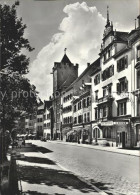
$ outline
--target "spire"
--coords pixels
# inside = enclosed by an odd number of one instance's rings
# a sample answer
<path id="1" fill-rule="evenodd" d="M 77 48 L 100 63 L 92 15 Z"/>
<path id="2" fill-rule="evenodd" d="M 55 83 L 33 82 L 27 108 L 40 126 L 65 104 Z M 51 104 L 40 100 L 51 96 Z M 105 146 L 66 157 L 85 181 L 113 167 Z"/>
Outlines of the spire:
<path id="1" fill-rule="evenodd" d="M 71 62 L 67 56 L 66 53 L 67 48 L 65 48 L 64 51 L 64 55 L 61 61 L 61 63 L 67 64 L 66 63 L 72 64 L 71 63 Z"/>
<path id="2" fill-rule="evenodd" d="M 64 52 L 64 56 L 66 53 L 67 47 L 66 49 L 65 47 Z"/>
<path id="3" fill-rule="evenodd" d="M 107 25 L 109 22 L 109 6 L 107 6 Z"/>

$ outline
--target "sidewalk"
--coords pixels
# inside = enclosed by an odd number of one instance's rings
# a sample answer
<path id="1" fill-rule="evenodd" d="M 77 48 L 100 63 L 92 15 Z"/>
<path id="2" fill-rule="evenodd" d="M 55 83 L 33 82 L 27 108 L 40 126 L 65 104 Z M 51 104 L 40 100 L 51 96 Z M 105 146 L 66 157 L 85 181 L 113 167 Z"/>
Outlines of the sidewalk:
<path id="1" fill-rule="evenodd" d="M 60 165 L 50 159 L 46 157 L 46 153 L 48 153 L 53 152 L 45 148 L 36 146 L 28 143 L 26 146 L 20 149 L 19 148 L 15 148 L 16 153 L 20 153 L 20 154 L 24 155 L 25 158 L 20 158 L 16 160 L 17 164 L 17 172 L 19 181 L 21 194 L 32 195 L 40 195 L 38 194 L 51 195 L 61 194 L 72 195 L 95 195 L 99 194 L 102 195 L 106 195 L 106 193 L 96 187 L 97 186 L 92 185 L 85 181 L 81 178 L 68 171 L 63 169 Z"/>
<path id="2" fill-rule="evenodd" d="M 121 154 L 135 156 L 140 157 L 140 150 L 136 149 L 138 148 L 134 149 L 124 149 L 116 147 L 101 146 L 97 145 L 81 144 L 69 142 L 66 142 L 58 140 L 56 142 L 56 140 L 54 141 L 47 141 L 51 143 L 61 144 L 70 145 L 80 147 L 91 148 L 89 149 L 99 150 L 103 151 L 116 153 Z"/>

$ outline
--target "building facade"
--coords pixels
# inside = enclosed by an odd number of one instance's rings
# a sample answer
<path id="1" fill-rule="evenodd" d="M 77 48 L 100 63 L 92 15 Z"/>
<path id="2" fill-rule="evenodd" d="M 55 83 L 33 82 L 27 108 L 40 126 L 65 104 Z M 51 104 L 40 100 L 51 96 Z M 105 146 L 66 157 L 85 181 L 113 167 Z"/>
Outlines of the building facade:
<path id="1" fill-rule="evenodd" d="M 51 119 L 52 115 L 51 111 L 52 101 L 45 101 L 44 116 L 44 123 L 43 136 L 45 139 L 50 140 L 52 139 L 52 126 Z"/>
<path id="2" fill-rule="evenodd" d="M 92 94 L 93 92 L 92 107 L 93 113 L 92 118 L 93 122 L 92 127 L 92 138 L 99 141 L 104 139 L 113 145 L 125 147 L 131 147 L 136 145 L 139 135 L 139 129 L 139 124 L 137 116 L 138 114 L 138 102 L 138 97 L 134 97 L 133 91 L 139 87 L 136 87 L 136 83 L 138 83 L 139 75 L 137 71 L 135 70 L 136 68 L 136 51 L 138 47 L 140 39 L 139 35 L 139 27 L 129 33 L 125 32 L 119 32 L 113 29 L 113 24 L 109 20 L 109 15 L 107 15 L 107 24 L 106 24 L 100 51 L 100 63 L 101 67 L 100 71 L 92 76 Z M 135 125 L 135 120 L 137 121 L 137 125 Z"/>
<path id="3" fill-rule="evenodd" d="M 62 105 L 61 101 L 62 99 L 61 97 L 64 92 L 64 91 L 78 76 L 78 66 L 77 64 L 75 65 L 71 63 L 71 62 L 65 53 L 60 63 L 59 62 L 55 62 L 54 64 L 53 71 L 53 105 L 52 103 L 53 109 L 53 119 L 54 123 L 53 132 L 53 139 L 62 139 L 62 119 L 61 115 Z"/>

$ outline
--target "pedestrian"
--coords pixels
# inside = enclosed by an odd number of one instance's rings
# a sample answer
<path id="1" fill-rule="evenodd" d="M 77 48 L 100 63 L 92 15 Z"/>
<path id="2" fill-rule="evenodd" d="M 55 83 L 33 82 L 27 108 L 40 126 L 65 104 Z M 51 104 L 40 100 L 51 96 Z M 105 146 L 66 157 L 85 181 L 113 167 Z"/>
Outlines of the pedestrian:
<path id="1" fill-rule="evenodd" d="M 25 138 L 23 138 L 23 140 L 22 144 L 25 148 Z"/>
<path id="2" fill-rule="evenodd" d="M 18 145 L 20 149 L 22 146 L 22 144 L 23 140 L 21 136 L 18 140 Z"/>

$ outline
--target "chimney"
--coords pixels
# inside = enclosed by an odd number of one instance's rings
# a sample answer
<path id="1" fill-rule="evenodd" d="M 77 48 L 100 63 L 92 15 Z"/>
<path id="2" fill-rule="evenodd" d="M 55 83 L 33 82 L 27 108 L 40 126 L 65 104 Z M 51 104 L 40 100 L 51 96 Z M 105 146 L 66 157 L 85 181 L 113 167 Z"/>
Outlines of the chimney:
<path id="1" fill-rule="evenodd" d="M 79 64 L 76 64 L 77 69 L 79 66 Z"/>
<path id="2" fill-rule="evenodd" d="M 140 15 L 137 17 L 138 21 L 138 28 L 140 28 Z"/>
<path id="3" fill-rule="evenodd" d="M 91 66 L 90 65 L 90 63 L 87 63 L 87 67 Z"/>

